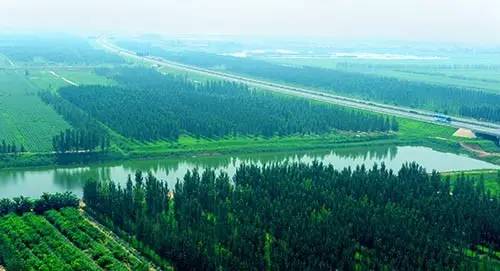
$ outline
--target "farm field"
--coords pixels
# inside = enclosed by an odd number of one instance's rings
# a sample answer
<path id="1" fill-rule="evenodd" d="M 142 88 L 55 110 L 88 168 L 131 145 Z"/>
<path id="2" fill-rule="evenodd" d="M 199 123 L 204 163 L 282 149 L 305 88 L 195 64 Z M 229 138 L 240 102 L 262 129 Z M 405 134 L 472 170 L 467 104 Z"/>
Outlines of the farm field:
<path id="1" fill-rule="evenodd" d="M 42 90 L 54 90 L 71 84 L 45 70 L 32 69 L 27 71 L 26 75 L 24 70 L 0 70 L 0 141 L 5 140 L 8 144 L 15 143 L 18 147 L 23 146 L 30 152 L 48 152 L 52 151 L 52 137 L 62 131 L 71 127 L 54 109 L 46 104 L 38 97 L 38 93 Z M 115 84 L 110 80 L 97 75 L 91 70 L 77 70 L 53 69 L 57 74 L 66 78 L 79 84 L 95 84 L 110 85 Z"/>
<path id="2" fill-rule="evenodd" d="M 108 54 L 100 50 L 93 47 L 86 38 L 77 36 L 64 34 L 60 35 L 54 34 L 28 35 L 13 35 L 5 34 L 0 36 L 0 54 L 7 57 L 17 65 L 22 65 L 26 64 L 31 65 L 93 65 L 106 63 L 115 64 L 122 64 L 124 60 L 117 56 Z"/>
<path id="3" fill-rule="evenodd" d="M 108 231 L 98 226 L 84 215 L 77 209 L 68 207 L 58 211 L 50 210 L 41 215 L 33 213 L 27 213 L 20 215 L 13 213 L 0 218 L 1 240 L 3 258 L 8 260 L 7 265 L 8 270 L 13 270 L 20 265 L 27 270 L 149 270 L 151 264 L 117 239 Z"/>
<path id="4" fill-rule="evenodd" d="M 52 137 L 61 131 L 70 127 L 68 123 L 49 106 L 41 101 L 37 94 L 40 89 L 29 81 L 21 72 L 10 70 L 0 70 L 0 140 L 4 140 L 9 143 L 16 143 L 18 146 L 23 145 L 28 151 L 35 152 L 44 152 L 51 151 L 51 147 Z"/>
<path id="5" fill-rule="evenodd" d="M 124 137 L 113 130 L 109 129 L 113 135 L 110 152 L 100 159 L 108 160 L 140 158 L 145 157 L 163 157 L 209 153 L 216 153 L 220 154 L 242 152 L 246 153 L 295 150 L 306 150 L 322 148 L 357 146 L 376 144 L 424 144 L 439 149 L 456 152 L 458 143 L 463 142 L 477 144 L 482 148 L 492 152 L 498 152 L 498 147 L 486 140 L 476 139 L 460 139 L 452 136 L 454 129 L 438 125 L 398 118 L 399 126 L 399 131 L 387 134 L 381 133 L 331 132 L 320 135 L 311 135 L 297 134 L 266 137 L 241 135 L 212 138 L 202 136 L 198 137 L 194 134 L 181 134 L 178 140 L 167 140 L 163 139 L 142 141 Z M 29 96 L 35 103 L 42 103 L 41 107 L 23 107 L 24 110 L 38 110 L 42 107 L 51 112 L 63 125 L 49 133 L 43 133 L 44 137 L 37 135 L 36 140 L 25 147 L 33 154 L 19 156 L 15 159 L 2 161 L 3 166 L 28 165 L 42 165 L 53 162 L 54 158 L 46 155 L 38 156 L 37 152 L 44 152 L 51 151 L 52 138 L 55 134 L 72 126 L 67 123 L 49 107 L 39 100 L 40 99 L 34 94 Z M 108 86 L 120 86 L 119 82 L 111 76 L 106 75 L 93 68 L 60 68 L 53 68 L 57 74 L 80 85 L 91 85 L 96 84 Z M 45 69 L 29 69 L 27 81 L 24 73 L 20 74 L 13 71 L 2 71 L 6 73 L 14 73 L 19 76 L 8 78 L 11 80 L 15 79 L 31 87 L 33 91 L 41 89 L 49 90 L 54 93 L 60 88 L 73 86 L 50 73 Z M 497 156 L 480 158 L 497 164 L 500 162 Z M 190 76 L 190 74 L 178 72 L 173 73 L 169 70 L 162 71 L 175 76 Z M 186 78 L 197 85 L 196 81 L 206 83 L 210 78 L 195 78 L 204 81 L 198 81 L 191 77 Z M 116 72 L 122 68 L 112 68 L 106 70 Z M 13 130 L 9 129 L 3 133 L 12 133 Z M 31 129 L 35 129 L 37 126 L 30 125 Z M 47 124 L 40 126 L 47 128 Z M 45 113 L 39 115 L 46 117 Z"/>
<path id="6" fill-rule="evenodd" d="M 14 99 L 4 95 L 0 96 L 0 100 L 10 101 L 11 105 L 0 108 L 4 112 L 0 120 L 8 128 L 0 130 L 0 139 L 10 140 L 22 145 L 31 153 L 5 159 L 0 162 L 3 166 L 28 165 L 41 165 L 53 163 L 56 159 L 52 154 L 40 154 L 52 151 L 52 139 L 56 134 L 70 128 L 80 127 L 82 123 L 68 122 L 63 120 L 70 116 L 57 114 L 53 108 L 42 102 L 36 93 L 42 90 L 47 90 L 57 95 L 60 88 L 97 85 L 111 87 L 144 89 L 150 87 L 158 87 L 163 83 L 147 83 L 162 79 L 157 75 L 165 74 L 191 82 L 184 86 L 200 88 L 214 79 L 209 76 L 202 76 L 173 68 L 155 67 L 129 59 L 124 63 L 114 60 L 111 64 L 104 61 L 79 64 L 70 58 L 79 56 L 70 54 L 63 58 L 48 54 L 46 58 L 58 59 L 61 63 L 39 59 L 35 55 L 30 58 L 17 56 L 20 62 L 16 62 L 17 69 L 2 70 L 4 86 L 8 85 L 25 87 L 9 88 L 9 92 L 21 95 Z M 201 128 L 192 126 L 191 131 L 186 132 L 186 126 L 179 126 L 178 139 L 169 138 L 162 132 L 158 138 L 147 138 L 138 129 L 133 135 L 128 127 L 138 127 L 137 123 L 132 125 L 126 123 L 131 120 L 115 122 L 111 125 L 105 117 L 110 113 L 102 113 L 95 115 L 111 136 L 111 146 L 107 154 L 100 155 L 102 160 L 127 159 L 151 157 L 185 156 L 210 153 L 225 154 L 241 152 L 245 153 L 295 150 L 305 150 L 338 147 L 360 146 L 374 144 L 421 144 L 448 151 L 461 152 L 459 143 L 474 144 L 485 151 L 497 153 L 499 148 L 487 140 L 457 138 L 452 136 L 454 130 L 447 127 L 398 118 L 399 130 L 387 133 L 374 131 L 364 131 L 357 128 L 352 131 L 337 130 L 306 133 L 302 130 L 290 130 L 279 135 L 267 132 L 266 136 L 254 132 L 250 134 L 234 134 L 225 132 L 221 135 L 207 136 L 215 130 L 209 127 L 203 128 L 205 135 L 199 133 Z M 500 165 L 498 156 L 494 156 L 478 158 Z M 158 69 L 160 73 L 152 74 L 145 73 L 142 78 L 136 76 L 149 69 Z M 78 49 L 97 55 L 103 53 L 91 47 L 86 49 Z M 123 109 L 131 115 L 130 110 L 136 106 L 132 103 L 124 104 Z M 142 94 L 134 89 L 135 98 L 125 99 L 124 102 L 134 100 L 138 101 Z M 137 109 L 141 111 L 148 110 L 145 99 Z M 37 106 L 22 106 L 17 101 L 27 102 Z M 188 104 L 174 111 L 184 110 L 189 107 L 189 103 L 182 102 Z M 166 108 L 160 102 L 154 112 L 158 112 L 158 108 Z M 2 57 L 4 64 L 11 65 L 6 57 Z M 80 98 L 72 98 L 74 103 L 81 103 Z M 287 120 L 289 128 L 293 126 L 293 121 Z M 139 122 L 142 126 L 150 120 L 143 120 Z M 158 95 L 149 91 L 145 96 Z M 110 107 L 102 107 L 104 111 L 109 111 Z M 17 112 L 14 122 L 12 112 Z M 71 90 L 64 95 L 73 95 Z M 282 101 L 294 100 L 287 97 Z M 193 119 L 189 122 L 183 121 L 179 123 L 192 123 Z M 128 97 L 131 92 L 122 94 Z M 162 99 L 167 100 L 166 93 Z M 206 98 L 199 101 L 204 103 Z M 96 102 L 90 98 L 89 102 Z M 121 113 L 117 118 L 125 115 Z M 212 129 L 209 133 L 207 128 Z"/>
<path id="7" fill-rule="evenodd" d="M 421 62 L 409 61 L 367 60 L 353 60 L 325 57 L 324 58 L 318 57 L 310 58 L 306 57 L 292 58 L 281 57 L 279 58 L 263 58 L 264 60 L 281 64 L 297 66 L 309 66 L 341 70 L 358 72 L 396 78 L 406 80 L 430 83 L 435 84 L 450 85 L 467 88 L 480 90 L 500 94 L 500 67 L 493 68 L 479 67 L 472 64 L 465 67 L 461 67 L 462 65 L 449 63 L 442 63 L 439 61 L 419 61 Z"/>
<path id="8" fill-rule="evenodd" d="M 80 69 L 77 68 L 75 69 L 68 68 L 66 69 L 55 70 L 57 74 L 71 80 L 72 81 L 79 85 L 114 85 L 117 83 L 112 80 L 103 76 L 97 75 L 94 68 Z"/>
<path id="9" fill-rule="evenodd" d="M 439 1 L 364 1 L 360 6 L 346 1 L 170 1 L 0 0 L 0 271 L 341 271 L 423 271 L 500 271 L 500 37 L 498 33 L 500 1 L 489 0 Z"/>
<path id="10" fill-rule="evenodd" d="M 38 68 L 30 70 L 28 79 L 34 84 L 42 90 L 46 90 L 55 91 L 62 87 L 74 85 L 116 85 L 114 81 L 102 76 L 97 75 L 94 68 L 91 67 L 87 68 L 61 68 L 57 66 L 53 67 Z"/>
<path id="11" fill-rule="evenodd" d="M 0 36 L 0 141 L 5 140 L 6 144 L 15 144 L 18 150 L 22 149 L 27 152 L 34 153 L 47 153 L 53 151 L 52 144 L 53 137 L 63 131 L 72 127 L 69 123 L 51 107 L 42 101 L 38 95 L 40 91 L 54 91 L 64 86 L 92 84 L 111 85 L 115 83 L 111 80 L 95 74 L 95 67 L 103 65 L 119 65 L 123 62 L 121 58 L 108 54 L 90 46 L 86 40 L 64 37 L 39 37 L 36 43 L 31 36 L 6 36 Z"/>

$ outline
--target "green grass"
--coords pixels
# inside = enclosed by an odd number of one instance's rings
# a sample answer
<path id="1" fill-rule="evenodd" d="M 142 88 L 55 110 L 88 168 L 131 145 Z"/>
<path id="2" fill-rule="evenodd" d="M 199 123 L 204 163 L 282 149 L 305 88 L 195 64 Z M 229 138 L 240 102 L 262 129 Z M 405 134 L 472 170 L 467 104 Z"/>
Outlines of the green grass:
<path id="1" fill-rule="evenodd" d="M 398 138 L 400 142 L 410 142 L 411 144 L 418 143 L 436 148 L 438 150 L 463 153 L 476 158 L 482 160 L 495 164 L 500 165 L 500 156 L 494 156 L 496 155 L 482 157 L 475 153 L 466 150 L 461 147 L 459 143 L 465 143 L 471 145 L 476 145 L 485 151 L 498 154 L 500 153 L 500 148 L 491 141 L 489 140 L 479 138 L 473 139 L 452 136 L 457 129 L 452 127 L 444 126 L 436 124 L 401 118 L 397 118 L 400 125 L 400 130 L 398 133 Z"/>
<path id="2" fill-rule="evenodd" d="M 56 73 L 80 85 L 116 85 L 116 82 L 110 79 L 103 76 L 97 75 L 94 71 L 94 69 L 84 68 L 76 69 L 72 68 L 70 69 L 55 69 Z"/>
<path id="3" fill-rule="evenodd" d="M 263 60 L 284 64 L 299 66 L 309 66 L 358 72 L 396 78 L 405 80 L 422 82 L 441 85 L 450 85 L 468 88 L 479 89 L 490 92 L 500 94 L 500 71 L 496 70 L 487 70 L 473 65 L 482 61 L 474 59 L 464 60 L 446 60 L 426 61 L 404 60 L 366 60 L 323 57 L 325 58 L 267 58 Z M 461 65 L 469 65 L 468 67 L 446 68 L 441 68 L 440 65 L 445 65 L 449 66 L 454 64 Z M 346 63 L 355 64 L 352 66 L 346 66 L 338 65 Z"/>
<path id="4" fill-rule="evenodd" d="M 473 89 L 479 89 L 494 93 L 500 94 L 500 81 L 495 81 L 498 79 L 490 79 L 488 73 L 483 76 L 477 76 L 473 77 L 469 76 L 469 71 L 455 71 L 451 72 L 447 71 L 427 69 L 412 69 L 410 70 L 401 71 L 393 70 L 382 70 L 374 72 L 375 74 L 383 76 L 394 77 L 400 79 L 412 81 L 416 81 L 441 85 L 451 85 Z M 475 74 L 479 74 L 484 71 L 478 70 L 472 70 Z M 420 72 L 432 73 L 434 74 L 419 74 Z M 500 76 L 499 72 L 496 76 Z"/>
<path id="5" fill-rule="evenodd" d="M 473 171 L 464 171 L 452 172 L 442 173 L 443 176 L 450 176 L 452 183 L 456 181 L 458 177 L 463 174 L 467 177 L 471 178 L 473 180 L 479 180 L 480 178 L 484 179 L 486 189 L 490 190 L 491 193 L 500 195 L 500 170 L 475 170 Z"/>
<path id="6" fill-rule="evenodd" d="M 178 141 L 168 141 L 142 142 L 125 138 L 117 134 L 113 138 L 113 143 L 110 152 L 98 155 L 91 161 L 98 163 L 109 161 L 139 159 L 167 158 L 216 156 L 236 154 L 240 155 L 262 153 L 274 153 L 294 151 L 311 151 L 351 149 L 378 146 L 402 146 L 406 145 L 430 147 L 438 151 L 466 154 L 470 156 L 475 156 L 461 148 L 459 143 L 463 141 L 472 142 L 479 144 L 487 144 L 488 141 L 476 139 L 463 139 L 451 136 L 455 130 L 454 128 L 404 119 L 400 119 L 400 131 L 396 133 L 369 133 L 337 132 L 321 135 L 297 135 L 281 137 L 277 136 L 269 138 L 254 136 L 238 136 L 215 139 L 201 138 L 185 135 L 180 137 Z M 16 157 L 4 158 L 0 163 L 5 167 L 24 167 L 49 165 L 55 163 L 54 157 L 48 154 L 24 154 Z M 498 165 L 500 161 L 494 161 L 478 157 L 478 159 L 486 160 Z"/>
<path id="7" fill-rule="evenodd" d="M 454 128 L 402 118 L 398 118 L 400 129 L 399 133 L 381 134 L 363 134 L 343 132 L 334 132 L 324 135 L 299 135 L 267 138 L 246 136 L 241 136 L 218 139 L 197 138 L 187 135 L 183 136 L 177 141 L 139 142 L 135 140 L 125 138 L 111 130 L 113 140 L 111 152 L 100 158 L 107 160 L 178 156 L 188 156 L 200 154 L 213 154 L 273 152 L 296 150 L 305 150 L 337 148 L 345 148 L 354 146 L 379 145 L 385 144 L 398 145 L 422 145 L 432 147 L 438 150 L 445 151 L 467 153 L 459 146 L 461 142 L 478 145 L 490 152 L 500 152 L 499 148 L 489 141 L 478 139 L 465 139 L 453 137 Z M 61 66 L 47 67 L 38 66 L 29 69 L 29 75 L 25 76 L 23 70 L 15 71 L 0 71 L 0 82 L 4 82 L 0 88 L 0 113 L 0 123 L 9 128 L 0 130 L 0 138 L 15 139 L 29 147 L 33 151 L 47 151 L 51 149 L 51 142 L 52 136 L 60 131 L 69 127 L 52 109 L 44 104 L 33 93 L 38 89 L 46 89 L 55 90 L 69 84 L 63 80 L 52 75 L 47 71 L 52 70 L 58 74 L 78 84 L 115 84 L 115 82 L 107 78 L 97 75 L 91 67 L 70 68 Z M 11 166 L 42 165 L 55 161 L 46 155 L 27 154 L 11 159 L 6 159 L 3 163 Z M 184 76 L 189 76 L 190 80 L 202 82 L 214 78 L 210 76 L 168 67 L 160 67 L 159 71 Z M 153 65 L 127 57 L 130 64 L 149 66 Z M 499 165 L 500 159 L 477 157 Z M 4 90 L 6 85 L 15 86 L 8 91 Z M 20 96 L 14 98 L 10 97 L 13 92 Z M 11 102 L 10 106 L 2 106 L 7 101 Z M 26 131 L 17 127 L 22 126 Z"/>
<path id="8" fill-rule="evenodd" d="M 402 118 L 398 118 L 400 126 L 400 131 L 396 133 L 382 134 L 352 133 L 346 132 L 334 132 L 324 135 L 297 135 L 282 137 L 273 137 L 269 138 L 246 136 L 229 137 L 218 139 L 197 138 L 187 135 L 183 136 L 176 142 L 169 141 L 143 142 L 125 138 L 115 132 L 109 131 L 114 135 L 111 153 L 99 157 L 104 160 L 184 156 L 218 154 L 273 152 L 339 148 L 347 148 L 357 146 L 380 145 L 386 144 L 395 145 L 422 145 L 432 147 L 440 151 L 461 152 L 459 142 L 465 142 L 488 147 L 488 151 L 498 151 L 498 147 L 489 141 L 477 139 L 463 139 L 451 136 L 456 130 L 450 127 Z M 115 83 L 101 78 L 91 71 L 83 69 L 75 70 L 58 69 L 56 73 L 78 83 L 89 80 L 98 83 Z M 40 88 L 53 88 L 60 87 L 68 84 L 43 70 L 33 72 L 29 74 L 30 81 Z M 11 166 L 42 165 L 55 161 L 46 155 L 38 156 L 34 155 L 24 155 L 13 159 L 8 159 L 2 164 Z M 51 136 L 45 138 L 46 150 L 50 145 Z M 500 160 L 484 159 L 497 164 L 500 164 Z"/>
<path id="9" fill-rule="evenodd" d="M 65 81 L 55 77 L 54 75 L 50 74 L 48 70 L 31 70 L 29 71 L 29 75 L 27 78 L 31 83 L 40 89 L 45 90 L 49 90 L 54 91 L 62 87 L 66 86 L 70 85 L 69 84 L 65 82 Z"/>
<path id="10" fill-rule="evenodd" d="M 49 106 L 44 103 L 36 94 L 42 90 L 50 90 L 54 91 L 61 87 L 70 85 L 60 78 L 59 78 L 48 72 L 50 70 L 78 84 L 115 84 L 115 82 L 104 77 L 96 75 L 92 69 L 84 68 L 77 69 L 73 68 L 69 69 L 65 68 L 47 68 L 47 70 L 43 69 L 19 69 L 15 70 L 9 69 L 0 69 L 0 141 L 5 139 L 7 143 L 15 142 L 18 145 L 23 144 L 28 151 L 35 152 L 47 152 L 52 150 L 52 137 L 62 131 L 71 127 L 69 124 Z"/>
<path id="11" fill-rule="evenodd" d="M 129 153 L 133 156 L 162 155 L 166 153 L 175 154 L 187 153 L 212 154 L 261 152 L 271 152 L 291 150 L 304 150 L 328 148 L 344 145 L 349 146 L 369 144 L 385 144 L 391 142 L 395 139 L 394 135 L 378 133 L 363 133 L 334 132 L 324 135 L 301 135 L 278 137 L 278 136 L 269 138 L 245 136 L 231 137 L 216 139 L 197 138 L 189 136 L 181 136 L 177 142 L 163 141 L 148 143 L 144 143 L 136 142 L 128 146 Z"/>
<path id="12" fill-rule="evenodd" d="M 62 87 L 69 86 L 71 85 L 62 79 L 57 77 L 53 75 L 50 71 L 54 72 L 61 77 L 63 77 L 79 85 L 114 85 L 117 83 L 112 80 L 102 76 L 100 76 L 95 73 L 93 68 L 59 68 L 55 68 L 37 69 L 29 70 L 29 75 L 28 77 L 30 81 L 41 89 L 50 90 L 54 91 Z"/>
<path id="13" fill-rule="evenodd" d="M 126 140 L 114 147 L 123 151 L 124 156 L 129 158 L 190 156 L 195 155 L 199 156 L 210 155 L 257 153 L 291 151 L 349 148 L 378 145 L 419 145 L 428 146 L 440 151 L 471 154 L 460 148 L 459 142 L 473 142 L 477 144 L 491 144 L 498 149 L 494 144 L 487 140 L 458 138 L 453 136 L 456 129 L 440 125 L 399 118 L 400 131 L 396 133 L 371 133 L 337 132 L 321 135 L 306 135 L 278 136 L 267 138 L 256 136 L 243 136 L 229 137 L 217 139 L 201 138 L 185 135 L 180 137 L 178 141 L 141 142 L 130 140 Z"/>
<path id="14" fill-rule="evenodd" d="M 420 139 L 424 138 L 435 139 L 440 139 L 453 140 L 453 133 L 457 130 L 451 127 L 430 123 L 423 122 L 404 118 L 398 118 L 398 122 L 400 126 L 398 134 L 401 138 L 415 138 Z"/>
<path id="15" fill-rule="evenodd" d="M 11 70 L 0 70 L 0 140 L 4 139 L 8 142 L 14 142 L 19 145 L 22 144 L 30 151 L 51 151 L 52 137 L 61 131 L 71 126 L 61 118 L 52 108 L 41 101 L 37 94 L 40 89 L 29 81 L 26 77 L 23 72 Z"/>

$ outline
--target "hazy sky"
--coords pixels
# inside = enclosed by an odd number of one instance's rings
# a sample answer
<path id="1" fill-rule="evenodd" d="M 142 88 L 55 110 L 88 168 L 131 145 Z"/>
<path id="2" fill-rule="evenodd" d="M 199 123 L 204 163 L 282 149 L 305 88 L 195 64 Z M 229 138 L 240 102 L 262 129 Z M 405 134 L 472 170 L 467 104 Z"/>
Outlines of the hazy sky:
<path id="1" fill-rule="evenodd" d="M 413 40 L 426 40 L 493 43 L 500 43 L 500 0 L 0 0 L 0 30 L 93 32 L 138 33 L 150 32 L 168 34 L 223 34 L 250 35 L 319 36 L 348 39 L 352 38 L 359 39 L 371 38 Z"/>

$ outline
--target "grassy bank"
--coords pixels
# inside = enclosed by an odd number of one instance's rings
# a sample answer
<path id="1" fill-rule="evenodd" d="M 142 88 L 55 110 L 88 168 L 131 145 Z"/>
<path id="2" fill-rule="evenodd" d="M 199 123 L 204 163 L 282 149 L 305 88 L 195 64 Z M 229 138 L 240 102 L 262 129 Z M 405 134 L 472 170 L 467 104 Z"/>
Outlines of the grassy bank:
<path id="1" fill-rule="evenodd" d="M 125 139 L 116 142 L 112 147 L 110 152 L 105 153 L 79 154 L 67 155 L 61 158 L 52 153 L 29 153 L 14 155 L 5 155 L 0 158 L 0 168 L 29 167 L 76 164 L 86 164 L 135 159 L 177 158 L 183 158 L 197 156 L 218 156 L 234 154 L 249 154 L 298 151 L 328 150 L 358 148 L 377 146 L 400 146 L 404 145 L 427 146 L 439 151 L 464 154 L 500 165 L 500 160 L 487 157 L 478 157 L 476 153 L 471 152 L 461 147 L 460 143 L 466 142 L 485 146 L 492 143 L 479 139 L 468 139 L 458 138 L 453 136 L 455 129 L 448 127 L 405 119 L 399 119 L 400 129 L 398 133 L 370 133 L 334 132 L 324 135 L 311 135 L 277 136 L 269 138 L 259 137 L 229 137 L 217 139 L 197 138 L 190 136 L 183 136 L 176 141 L 139 142 Z M 493 144 L 492 148 L 498 148 Z"/>
<path id="2" fill-rule="evenodd" d="M 26 153 L 15 155 L 5 155 L 0 157 L 0 168 L 31 167 L 71 164 L 83 164 L 136 159 L 146 159 L 203 156 L 215 156 L 233 154 L 297 151 L 316 150 L 382 145 L 393 145 L 398 143 L 397 136 L 393 134 L 369 134 L 334 133 L 326 135 L 315 135 L 280 137 L 267 138 L 255 137 L 234 137 L 214 140 L 184 136 L 175 142 L 163 141 L 151 143 L 146 143 L 127 141 L 113 146 L 111 151 L 106 153 L 69 154 L 59 157 L 52 153 Z"/>

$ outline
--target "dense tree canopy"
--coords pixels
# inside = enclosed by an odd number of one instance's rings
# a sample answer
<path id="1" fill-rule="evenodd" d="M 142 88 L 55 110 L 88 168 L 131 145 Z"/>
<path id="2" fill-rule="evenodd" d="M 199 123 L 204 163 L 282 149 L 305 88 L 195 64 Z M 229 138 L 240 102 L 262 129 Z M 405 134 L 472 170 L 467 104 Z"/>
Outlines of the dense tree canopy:
<path id="1" fill-rule="evenodd" d="M 36 199 L 32 199 L 22 196 L 11 199 L 5 198 L 0 200 L 0 216 L 2 216 L 14 212 L 18 214 L 22 214 L 33 210 L 38 213 L 42 213 L 47 210 L 54 209 L 58 210 L 65 207 L 78 207 L 79 200 L 73 193 L 69 192 L 63 193 L 56 193 L 52 194 L 44 193 L 40 198 Z"/>
<path id="2" fill-rule="evenodd" d="M 486 106 L 464 106 L 460 107 L 460 114 L 478 119 L 487 120 L 492 120 L 498 122 L 500 122 L 500 107 L 495 108 L 491 108 Z"/>
<path id="3" fill-rule="evenodd" d="M 58 95 L 47 91 L 39 93 L 40 98 L 46 103 L 54 108 L 58 113 L 62 115 L 64 119 L 70 123 L 74 129 L 68 129 L 59 133 L 52 138 L 52 145 L 55 152 L 59 153 L 78 152 L 83 151 L 85 152 L 98 150 L 103 151 L 107 150 L 110 146 L 110 136 L 106 127 L 100 123 L 83 111 L 71 103 L 65 100 Z"/>
<path id="4" fill-rule="evenodd" d="M 358 268 L 377 270 L 388 268 L 397 270 L 478 269 L 476 260 L 466 252 L 478 245 L 498 249 L 500 245 L 500 198 L 485 189 L 483 181 L 472 181 L 462 176 L 452 185 L 449 179 L 442 179 L 438 173 L 427 174 L 424 169 L 415 164 L 406 164 L 396 174 L 382 166 L 366 170 L 365 166 L 340 170 L 318 163 L 308 164 L 274 164 L 261 167 L 253 165 L 241 165 L 232 180 L 224 173 L 217 174 L 211 170 L 187 172 L 182 182 L 178 182 L 173 190 L 150 174 L 145 177 L 139 172 L 122 187 L 111 182 L 89 181 L 84 188 L 84 201 L 101 221 L 112 221 L 117 229 L 130 233 L 166 258 L 171 259 L 179 270 L 338 270 Z"/>
<path id="5" fill-rule="evenodd" d="M 16 143 L 12 143 L 8 144 L 5 140 L 2 140 L 0 144 L 0 154 L 16 154 L 21 152 L 26 152 L 26 150 L 24 146 L 22 144 L 18 146 Z"/>
<path id="6" fill-rule="evenodd" d="M 251 89 L 245 85 L 220 81 L 211 81 L 204 83 L 194 83 L 183 78 L 160 74 L 153 70 L 136 68 L 138 69 L 121 69 L 119 73 L 111 76 L 125 87 L 86 86 L 61 88 L 58 92 L 62 97 L 85 111 L 91 116 L 126 136 L 142 140 L 177 139 L 179 135 L 184 134 L 214 138 L 235 135 L 259 135 L 264 136 L 321 133 L 326 133 L 335 129 L 353 131 L 387 131 L 397 128 L 396 120 L 385 118 L 379 115 L 365 113 L 291 97 L 283 97 Z"/>
<path id="7" fill-rule="evenodd" d="M 92 47 L 87 40 L 78 37 L 58 34 L 58 35 L 29 36 L 21 35 L 3 35 L 0 39 L 0 52 L 8 57 L 15 62 L 21 61 L 26 62 L 37 61 L 44 60 L 42 61 L 75 64 L 91 64 L 114 63 L 124 63 L 123 58 Z"/>
<path id="8" fill-rule="evenodd" d="M 107 135 L 101 135 L 95 131 L 89 130 L 80 130 L 68 129 L 53 137 L 53 147 L 55 151 L 59 153 L 74 152 L 86 152 L 99 150 L 100 151 L 104 151 L 108 149 L 110 145 L 110 141 Z"/>
<path id="9" fill-rule="evenodd" d="M 500 110 L 500 95 L 492 93 L 453 86 L 431 84 L 345 71 L 305 66 L 301 67 L 295 67 L 276 64 L 254 59 L 242 58 L 197 52 L 171 52 L 145 43 L 123 42 L 119 44 L 142 54 L 164 57 L 171 60 L 206 68 L 217 69 L 222 68 L 226 71 L 267 79 L 317 88 L 327 91 L 332 91 L 340 94 L 410 107 L 424 108 L 498 122 L 498 114 L 492 114 Z M 470 110 L 461 107 L 472 105 L 481 108 Z"/>

